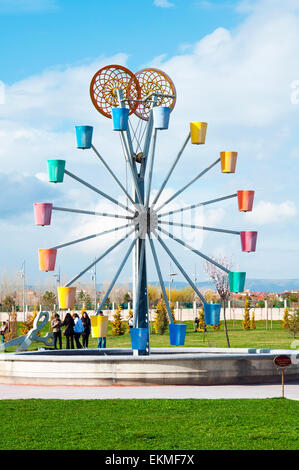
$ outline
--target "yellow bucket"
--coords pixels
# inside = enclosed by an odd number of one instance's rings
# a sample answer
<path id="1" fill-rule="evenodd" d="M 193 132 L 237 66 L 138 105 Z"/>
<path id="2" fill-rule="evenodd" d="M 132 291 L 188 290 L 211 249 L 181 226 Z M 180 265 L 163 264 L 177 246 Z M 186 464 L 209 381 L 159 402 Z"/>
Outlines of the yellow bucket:
<path id="1" fill-rule="evenodd" d="M 91 325 L 92 337 L 94 338 L 105 337 L 107 336 L 108 316 L 92 316 L 90 317 L 91 321 Z"/>
<path id="2" fill-rule="evenodd" d="M 58 290 L 59 308 L 62 309 L 71 309 L 74 307 L 76 295 L 76 287 L 58 287 L 57 290 Z"/>
<path id="3" fill-rule="evenodd" d="M 191 136 L 191 140 L 192 144 L 205 144 L 206 133 L 208 124 L 205 122 L 191 122 L 190 125 Z"/>
<path id="4" fill-rule="evenodd" d="M 222 173 L 234 173 L 235 171 L 237 159 L 238 152 L 226 151 L 222 151 L 224 152 L 220 152 L 221 162 L 221 167 Z"/>

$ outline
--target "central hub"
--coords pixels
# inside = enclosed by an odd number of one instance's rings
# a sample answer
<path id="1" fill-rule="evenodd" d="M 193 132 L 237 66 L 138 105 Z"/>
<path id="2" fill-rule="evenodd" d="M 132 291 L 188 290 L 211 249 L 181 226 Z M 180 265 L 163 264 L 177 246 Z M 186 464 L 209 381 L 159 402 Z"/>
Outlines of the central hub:
<path id="1" fill-rule="evenodd" d="M 134 217 L 134 222 L 136 229 L 138 226 L 140 234 L 140 238 L 145 239 L 147 232 L 149 235 L 152 231 L 157 229 L 158 223 L 158 217 L 156 211 L 150 208 L 140 207 L 139 212 L 135 218 Z"/>

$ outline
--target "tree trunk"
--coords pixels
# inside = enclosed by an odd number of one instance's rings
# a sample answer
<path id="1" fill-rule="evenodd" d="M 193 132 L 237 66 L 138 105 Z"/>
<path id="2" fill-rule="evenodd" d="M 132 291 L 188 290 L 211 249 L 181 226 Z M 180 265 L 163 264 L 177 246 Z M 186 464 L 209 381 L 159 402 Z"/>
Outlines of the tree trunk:
<path id="1" fill-rule="evenodd" d="M 224 298 L 222 301 L 223 308 L 224 322 L 224 326 L 226 337 L 227 343 L 227 347 L 230 348 L 230 343 L 228 333 L 226 319 L 226 303 Z"/>

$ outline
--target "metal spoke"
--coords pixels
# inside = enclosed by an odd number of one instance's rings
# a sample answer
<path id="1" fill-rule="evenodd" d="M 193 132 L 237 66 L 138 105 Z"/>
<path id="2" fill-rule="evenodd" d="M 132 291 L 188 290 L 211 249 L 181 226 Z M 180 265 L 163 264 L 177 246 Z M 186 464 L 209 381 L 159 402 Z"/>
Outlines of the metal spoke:
<path id="1" fill-rule="evenodd" d="M 186 146 L 190 139 L 191 134 L 190 131 L 186 139 L 173 164 L 161 187 L 154 199 L 152 205 L 153 208 L 155 204 L 156 204 L 161 194 L 171 175 L 181 156 Z"/>
<path id="2" fill-rule="evenodd" d="M 183 246 L 187 248 L 207 261 L 213 264 L 220 269 L 226 272 L 227 273 L 231 272 L 227 268 L 221 265 L 206 255 L 192 247 L 183 241 L 179 239 L 172 234 L 162 229 L 163 228 L 158 227 L 158 230 L 171 238 Z"/>
<path id="3" fill-rule="evenodd" d="M 193 205 L 187 206 L 176 210 L 163 213 L 158 215 L 158 217 L 164 217 L 162 216 L 172 215 L 179 212 L 183 212 L 187 210 L 191 210 L 201 206 L 203 206 L 207 205 L 221 201 L 235 197 L 237 197 L 237 193 L 235 193 L 230 195 L 215 199 L 203 202 L 198 203 Z"/>
<path id="4" fill-rule="evenodd" d="M 142 276 L 143 266 L 145 254 L 145 239 L 141 240 L 140 261 L 140 268 L 138 277 L 138 281 L 136 293 L 136 304 L 134 308 L 134 316 L 133 323 L 135 329 L 137 326 L 137 321 L 140 303 L 140 299 L 141 291 L 140 293 L 141 288 Z"/>
<path id="5" fill-rule="evenodd" d="M 84 241 L 94 238 L 123 229 L 131 226 L 135 224 L 131 223 L 129 224 L 123 225 L 106 231 L 94 234 L 78 239 L 59 245 L 53 247 L 50 249 L 58 249 L 78 243 Z"/>
<path id="6" fill-rule="evenodd" d="M 103 307 L 107 299 L 117 280 L 129 256 L 133 248 L 136 243 L 137 239 L 137 237 L 136 237 L 131 244 L 123 260 L 108 289 L 105 294 L 105 295 L 100 305 L 97 310 L 97 315 L 99 314 Z"/>
<path id="7" fill-rule="evenodd" d="M 135 228 L 134 228 L 126 234 L 126 236 L 118 241 L 108 249 L 99 257 L 97 258 L 81 272 L 65 285 L 65 287 L 69 287 L 70 286 L 90 269 L 107 255 L 119 245 L 132 234 L 135 230 Z"/>
<path id="8" fill-rule="evenodd" d="M 107 213 L 91 211 L 82 210 L 66 208 L 58 207 L 54 206 L 53 205 L 52 210 L 68 212 L 75 213 L 83 214 L 88 215 L 101 216 L 106 217 L 117 218 L 133 220 L 134 217 L 133 217 L 122 215 Z"/>
<path id="9" fill-rule="evenodd" d="M 216 228 L 204 226 L 197 225 L 191 224 L 177 223 L 173 222 L 163 221 L 159 220 L 158 223 L 161 224 L 166 224 L 166 225 L 182 227 L 194 229 L 199 229 L 208 231 L 212 231 L 231 234 L 240 235 L 240 231 L 235 231 L 223 229 Z"/>
<path id="10" fill-rule="evenodd" d="M 64 170 L 65 175 L 66 174 L 77 181 L 86 186 L 90 189 L 94 191 L 99 194 L 105 198 L 109 200 L 118 206 L 121 207 L 127 211 L 133 213 L 134 215 L 134 211 L 124 205 L 105 193 L 86 182 L 72 173 L 67 170 Z"/>
<path id="11" fill-rule="evenodd" d="M 159 242 L 165 250 L 176 265 L 182 274 L 204 304 L 206 304 L 207 303 L 205 299 L 196 286 L 192 280 L 184 270 L 180 264 L 165 244 L 158 234 L 155 231 L 153 232 Z"/>
<path id="12" fill-rule="evenodd" d="M 169 304 L 166 292 L 164 283 L 159 264 L 158 259 L 154 245 L 153 241 L 150 237 L 150 235 L 148 235 L 150 245 L 156 268 L 157 273 L 158 275 L 161 288 L 166 306 L 170 323 L 173 324 L 173 320 L 171 312 L 171 308 Z"/>
<path id="13" fill-rule="evenodd" d="M 120 181 L 112 170 L 94 146 L 95 145 L 91 145 L 91 147 L 95 153 L 107 170 L 111 175 L 114 179 L 120 188 L 133 205 L 137 208 L 135 201 L 132 198 L 126 190 Z"/>
<path id="14" fill-rule="evenodd" d="M 157 130 L 155 129 L 153 133 L 153 137 L 152 150 L 150 156 L 149 176 L 148 177 L 147 186 L 146 199 L 145 206 L 147 207 L 149 206 L 150 190 L 151 192 L 152 177 L 154 161 L 155 151 L 156 146 Z"/>
<path id="15" fill-rule="evenodd" d="M 129 165 L 132 177 L 134 188 L 136 192 L 139 204 L 143 204 L 138 184 L 137 175 L 137 173 L 133 165 L 132 159 L 132 155 L 131 157 L 127 144 L 127 143 L 124 137 L 124 131 L 119 131 L 120 133 L 121 139 L 125 152 L 127 156 L 127 160 L 129 163 Z"/>
<path id="16" fill-rule="evenodd" d="M 219 157 L 216 161 L 211 164 L 211 165 L 201 172 L 194 178 L 182 188 L 179 190 L 171 197 L 156 210 L 157 212 L 174 199 L 189 187 L 212 168 L 222 160 Z"/>

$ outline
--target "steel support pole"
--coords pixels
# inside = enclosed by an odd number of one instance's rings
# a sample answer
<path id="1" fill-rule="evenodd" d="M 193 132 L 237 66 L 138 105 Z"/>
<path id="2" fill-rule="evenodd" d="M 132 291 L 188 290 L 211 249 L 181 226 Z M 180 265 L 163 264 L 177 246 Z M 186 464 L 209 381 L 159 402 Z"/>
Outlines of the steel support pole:
<path id="1" fill-rule="evenodd" d="M 199 251 L 195 249 L 183 241 L 179 239 L 172 234 L 159 227 L 158 226 L 158 230 L 174 240 L 183 246 L 189 249 L 193 252 L 214 265 L 218 268 L 227 273 L 231 272 L 230 271 L 230 270 L 221 265 Z"/>
<path id="2" fill-rule="evenodd" d="M 118 218 L 130 220 L 131 220 L 135 217 L 122 215 L 108 213 L 91 211 L 81 210 L 77 209 L 65 208 L 54 206 L 53 205 L 52 210 L 53 210 L 65 212 L 76 213 L 88 215 L 101 216 L 105 217 Z"/>
<path id="3" fill-rule="evenodd" d="M 157 239 L 161 245 L 165 250 L 169 256 L 173 261 L 182 274 L 204 304 L 206 304 L 207 303 L 205 299 L 196 286 L 192 280 L 184 270 L 180 264 L 165 244 L 159 235 L 154 231 L 154 233 Z"/>
<path id="4" fill-rule="evenodd" d="M 131 231 L 126 234 L 126 236 L 118 241 L 104 252 L 100 257 L 96 258 L 94 262 L 93 262 L 89 265 L 82 271 L 78 274 L 70 281 L 66 284 L 65 283 L 65 287 L 69 287 L 70 286 L 78 279 L 94 266 L 97 263 L 101 260 L 113 250 L 126 239 L 133 233 L 135 229 L 132 229 Z"/>
<path id="5" fill-rule="evenodd" d="M 207 201 L 184 207 L 183 208 L 172 211 L 166 212 L 158 215 L 159 218 L 162 217 L 170 215 L 172 215 L 179 212 L 181 213 L 187 210 L 189 210 L 194 209 L 198 207 L 207 205 L 222 201 L 228 199 L 232 198 L 237 197 L 237 193 L 235 193 L 233 194 L 215 199 Z"/>
<path id="6" fill-rule="evenodd" d="M 215 166 L 217 164 L 222 160 L 219 157 L 216 161 L 211 164 L 211 165 L 201 172 L 194 178 L 192 180 L 179 190 L 156 210 L 157 212 L 163 208 L 166 205 L 178 196 L 189 187 L 194 183 L 202 176 Z"/>
<path id="7" fill-rule="evenodd" d="M 113 203 L 129 212 L 130 212 L 134 214 L 134 211 L 124 205 L 105 193 L 78 177 L 72 173 L 65 169 L 64 172 L 66 174 L 77 181 L 84 185 L 95 192 L 99 194 Z"/>
<path id="8" fill-rule="evenodd" d="M 156 269 L 158 276 L 161 288 L 166 306 L 170 323 L 173 324 L 173 319 L 172 317 L 170 304 L 169 304 L 166 292 L 164 283 L 159 264 L 158 259 L 154 245 L 153 241 L 150 236 L 150 233 L 148 236 L 151 249 L 155 264 Z"/>
<path id="9" fill-rule="evenodd" d="M 103 307 L 107 299 L 117 280 L 129 256 L 136 242 L 136 237 L 131 244 L 127 252 L 124 257 L 122 262 L 110 285 L 103 298 L 100 305 L 97 310 L 97 315 L 99 314 Z"/>

